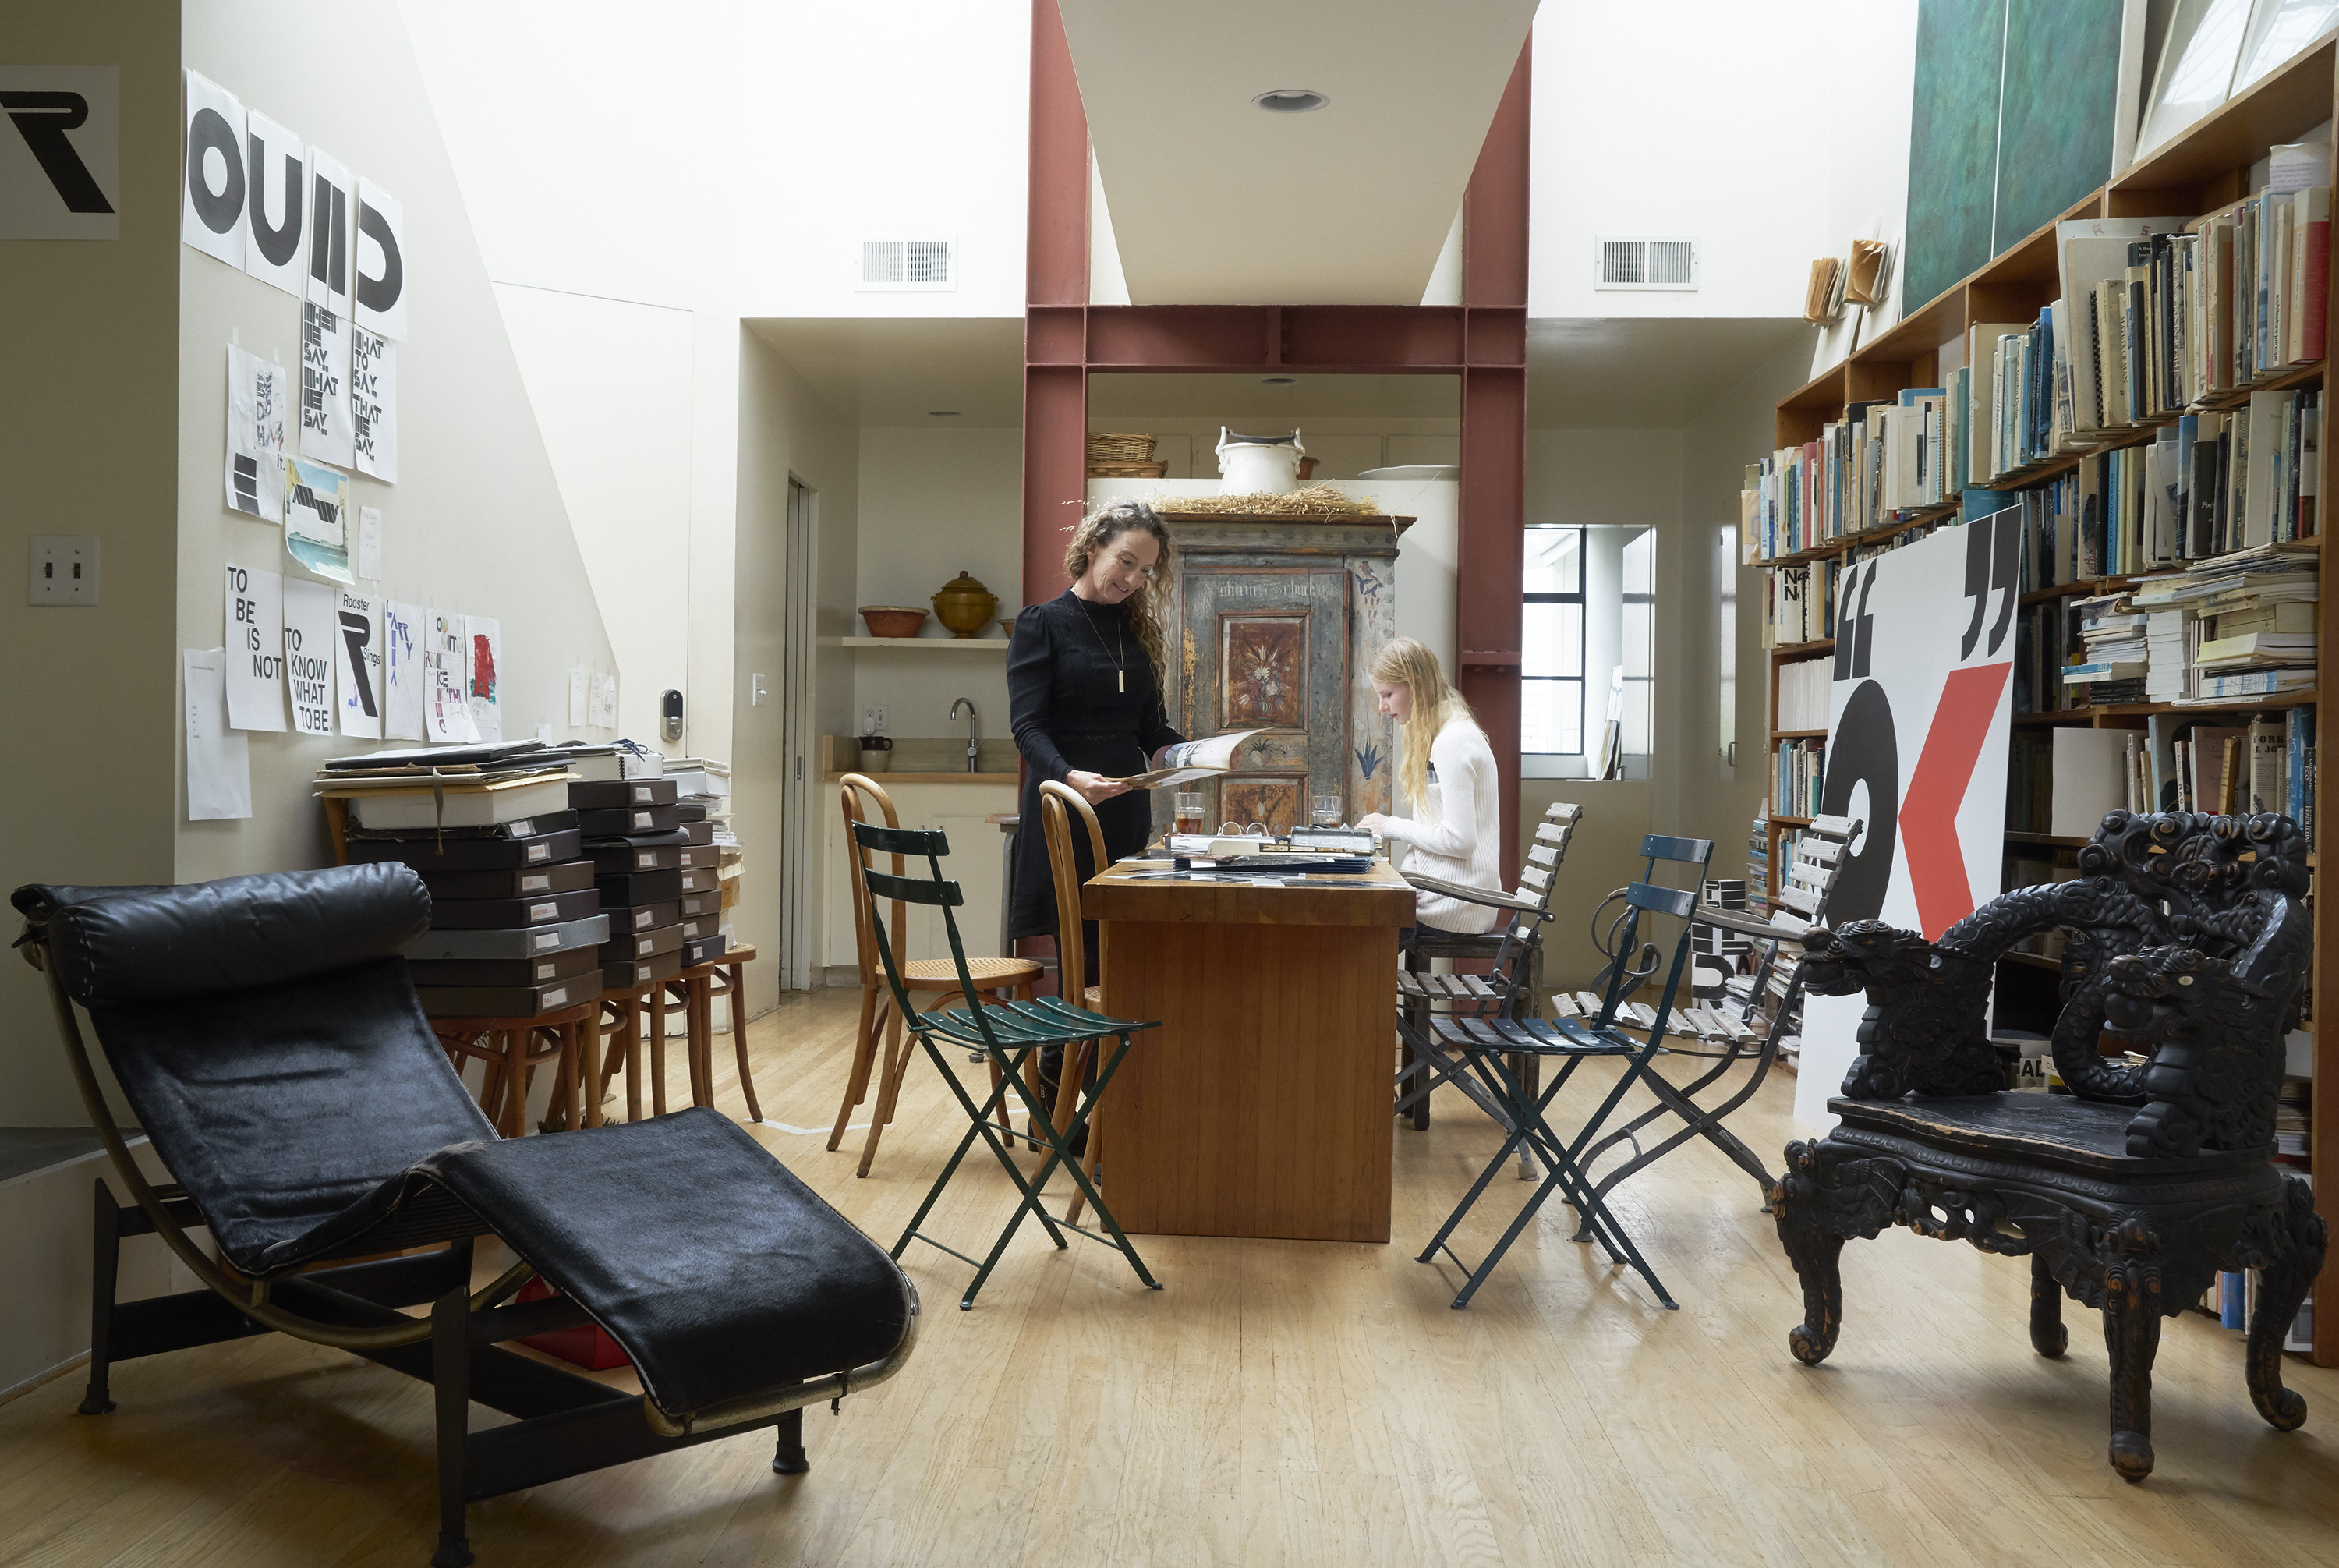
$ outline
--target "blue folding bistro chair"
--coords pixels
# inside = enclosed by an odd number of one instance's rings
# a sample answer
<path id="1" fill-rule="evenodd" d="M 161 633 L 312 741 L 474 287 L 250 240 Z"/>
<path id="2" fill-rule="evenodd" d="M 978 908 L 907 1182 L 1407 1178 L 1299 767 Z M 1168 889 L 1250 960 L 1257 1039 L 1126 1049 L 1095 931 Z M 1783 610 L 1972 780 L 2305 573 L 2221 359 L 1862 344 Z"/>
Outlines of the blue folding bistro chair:
<path id="1" fill-rule="evenodd" d="M 878 955 L 904 1028 L 922 1045 L 971 1119 L 968 1130 L 890 1255 L 898 1261 L 913 1239 L 923 1240 L 978 1269 L 960 1305 L 968 1311 L 1027 1214 L 1035 1215 L 1058 1249 L 1069 1246 L 1061 1233 L 1068 1228 L 1121 1252 L 1147 1288 L 1160 1289 L 1072 1151 L 1128 1050 L 1133 1031 L 1159 1027 L 1159 1021 L 1122 1021 L 1078 1008 L 1052 996 L 1030 1001 L 985 1000 L 971 976 L 952 909 L 963 902 L 959 884 L 944 878 L 938 861 L 950 851 L 942 830 L 879 827 L 857 822 L 851 824 L 872 903 L 896 901 L 938 907 L 962 984 L 962 1005 L 920 1013 L 904 984 L 883 922 L 874 922 Z M 985 1142 L 1021 1194 L 1021 1200 L 986 1258 L 980 1261 L 922 1232 L 921 1228 L 978 1138 Z M 1026 1080 L 1025 1064 L 1042 1048 L 1100 1040 L 1110 1034 L 1118 1043 L 1100 1063 L 1094 1083 L 1061 1121 L 1043 1106 Z M 1031 1135 L 1048 1149 L 1036 1176 L 1027 1180 L 1010 1154 L 1015 1138 L 992 1120 L 1011 1086 L 1027 1108 Z M 1041 1197 L 1058 1166 L 1064 1167 L 1106 1234 L 1048 1214 Z M 943 1044 L 979 1051 L 997 1069 L 989 1095 L 980 1103 L 971 1097 L 943 1054 Z M 869 863 L 870 853 L 925 858 L 930 871 L 926 878 L 883 873 Z"/>
<path id="2" fill-rule="evenodd" d="M 1643 838 L 1644 879 L 1625 888 L 1600 1009 L 1593 1019 L 1436 1019 L 1439 1041 L 1462 1060 L 1501 1108 L 1510 1135 L 1417 1260 L 1429 1263 L 1441 1250 L 1469 1276 L 1452 1306 L 1464 1308 L 1547 1199 L 1556 1194 L 1575 1209 L 1582 1225 L 1615 1261 L 1635 1269 L 1667 1309 L 1678 1307 L 1587 1175 L 1586 1149 L 1633 1086 L 1652 1080 L 1692 951 L 1692 920 L 1712 841 L 1650 834 Z M 1446 1246 L 1449 1238 L 1523 1142 L 1545 1166 L 1545 1178 L 1483 1261 L 1473 1269 Z M 1594 1057 L 1614 1058 L 1623 1064 L 1615 1084 L 1572 1140 L 1563 1141 L 1547 1119 L 1550 1108 L 1582 1062 Z M 1663 961 L 1661 950 L 1642 938 L 1643 917 L 1665 915 L 1683 922 L 1653 1023 L 1637 1041 L 1616 1025 L 1626 998 Z M 1547 1057 L 1563 1063 L 1540 1094 L 1521 1078 L 1513 1061 Z M 1694 867 L 1689 889 L 1667 888 L 1653 881 L 1660 861 Z"/>

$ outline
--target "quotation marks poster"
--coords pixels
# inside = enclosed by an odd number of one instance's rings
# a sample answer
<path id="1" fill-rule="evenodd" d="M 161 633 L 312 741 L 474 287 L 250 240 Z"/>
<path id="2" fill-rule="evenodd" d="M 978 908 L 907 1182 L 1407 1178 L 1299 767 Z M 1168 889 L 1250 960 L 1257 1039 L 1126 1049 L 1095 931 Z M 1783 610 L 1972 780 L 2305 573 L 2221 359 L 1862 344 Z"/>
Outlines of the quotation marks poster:
<path id="1" fill-rule="evenodd" d="M 1998 892 L 2001 873 L 2012 666 L 2018 596 L 2019 512 L 2009 509 L 1856 564 L 1841 577 L 1821 811 L 1862 823 L 1830 899 L 1830 924 L 1872 918 L 1934 939 Z M 1806 999 L 1796 1118 L 1820 1129 L 1833 1126 L 1825 1102 L 1838 1092 L 1858 1050 L 1855 1034 L 1867 1001 L 1858 995 Z"/>
<path id="2" fill-rule="evenodd" d="M 286 729 L 283 680 L 282 579 L 278 574 L 229 564 L 224 568 L 225 618 L 228 638 L 224 653 L 228 724 L 235 729 L 281 732 Z"/>
<path id="3" fill-rule="evenodd" d="M 341 645 L 337 667 L 337 687 L 340 733 L 354 737 L 378 739 L 383 737 L 383 681 L 382 622 L 375 597 L 344 588 L 337 596 Z"/>
<path id="4" fill-rule="evenodd" d="M 425 738 L 424 699 L 427 674 L 424 665 L 424 616 L 419 606 L 385 600 L 382 625 L 384 735 L 389 739 L 421 740 Z"/>
<path id="5" fill-rule="evenodd" d="M 329 736 L 335 733 L 334 646 L 340 634 L 335 588 L 304 579 L 290 578 L 282 583 L 284 663 L 294 731 L 300 735 Z"/>
<path id="6" fill-rule="evenodd" d="M 282 523 L 285 449 L 290 407 L 290 377 L 283 368 L 232 345 L 228 350 L 229 399 L 224 475 L 226 507 L 271 524 Z"/>

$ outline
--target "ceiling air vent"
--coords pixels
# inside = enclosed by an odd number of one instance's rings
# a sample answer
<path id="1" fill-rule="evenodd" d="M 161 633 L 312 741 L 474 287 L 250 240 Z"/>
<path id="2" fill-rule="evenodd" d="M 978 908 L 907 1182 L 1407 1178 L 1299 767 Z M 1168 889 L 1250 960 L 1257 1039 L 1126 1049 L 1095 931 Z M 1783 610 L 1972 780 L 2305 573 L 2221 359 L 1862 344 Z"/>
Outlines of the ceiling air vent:
<path id="1" fill-rule="evenodd" d="M 1657 290 L 1694 291 L 1698 286 L 1695 240 L 1675 238 L 1599 238 L 1599 260 L 1595 288 L 1606 290 Z"/>
<path id="2" fill-rule="evenodd" d="M 859 291 L 951 291 L 956 288 L 954 240 L 948 238 L 898 238 L 894 239 L 864 239 L 860 245 Z"/>

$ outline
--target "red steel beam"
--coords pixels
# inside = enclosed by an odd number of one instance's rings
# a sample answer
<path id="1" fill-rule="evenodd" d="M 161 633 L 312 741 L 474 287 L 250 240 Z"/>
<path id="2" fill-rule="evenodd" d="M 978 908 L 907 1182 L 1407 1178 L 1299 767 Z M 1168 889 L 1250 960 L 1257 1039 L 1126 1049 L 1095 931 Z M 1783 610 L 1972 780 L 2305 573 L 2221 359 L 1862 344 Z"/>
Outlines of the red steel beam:
<path id="1" fill-rule="evenodd" d="M 1089 268 L 1089 145 L 1085 113 L 1057 0 L 1032 0 L 1027 254 L 1027 327 L 1022 468 L 1022 596 L 1024 604 L 1044 603 L 1067 587 L 1061 563 L 1065 526 L 1076 520 L 1085 496 L 1086 373 L 1083 363 Z"/>
<path id="2" fill-rule="evenodd" d="M 1496 758 L 1505 878 L 1515 879 L 1518 859 L 1525 407 L 1525 343 L 1528 279 L 1530 40 L 1515 66 L 1466 190 L 1463 208 L 1463 288 L 1468 365 L 1463 372 L 1457 575 L 1461 589 L 1457 609 L 1458 687 L 1475 711 Z"/>

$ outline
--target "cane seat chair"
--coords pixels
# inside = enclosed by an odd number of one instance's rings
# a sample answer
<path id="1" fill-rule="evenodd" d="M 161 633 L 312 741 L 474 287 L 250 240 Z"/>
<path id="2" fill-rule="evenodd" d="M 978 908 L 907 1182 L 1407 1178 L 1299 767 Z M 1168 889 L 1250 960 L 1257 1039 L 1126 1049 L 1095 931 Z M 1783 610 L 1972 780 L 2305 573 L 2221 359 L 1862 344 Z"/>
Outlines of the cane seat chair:
<path id="1" fill-rule="evenodd" d="M 1082 879 L 1071 821 L 1076 815 L 1084 828 L 1091 868 L 1100 870 L 1110 863 L 1100 822 L 1089 803 L 1068 785 L 1044 780 L 1041 784 L 1041 815 L 1056 899 L 1060 992 L 1087 973 L 1086 932 L 1081 912 Z M 1066 1047 L 1051 1107 L 1060 1134 L 1067 1128 L 1099 1041 L 1090 1037 Z M 1088 1122 L 1086 1147 L 1080 1158 L 1091 1183 L 1098 1181 L 1105 1125 L 1101 1104 Z M 1084 1011 L 1101 1013 L 1100 986 L 1081 984 L 1078 1004 Z M 1067 1207 L 1067 1218 L 1078 1221 L 1086 1198 L 1077 1189 Z"/>
<path id="2" fill-rule="evenodd" d="M 759 1427 L 779 1428 L 775 1470 L 804 1471 L 801 1408 L 875 1385 L 900 1368 L 915 1343 L 917 1297 L 895 1264 L 728 1119 L 704 1108 L 648 1122 L 502 1139 L 457 1077 L 417 999 L 401 952 L 429 927 L 429 897 L 410 867 L 376 863 L 175 887 L 22 886 L 12 900 L 28 922 L 18 949 L 44 974 L 58 1030 L 85 1108 L 135 1208 L 98 1182 L 90 1370 L 84 1414 L 108 1412 L 113 1363 L 272 1330 L 350 1352 L 435 1385 L 440 1534 L 433 1568 L 468 1565 L 467 1503 Z M 634 1364 L 643 1392 L 617 1391 L 498 1348 L 499 1342 L 591 1322 L 607 1328 Z M 205 1288 L 128 1304 L 114 1301 L 120 1238 L 154 1231 Z M 172 1185 L 152 1183 L 113 1118 L 81 1030 L 83 1014 Z M 484 1287 L 472 1287 L 473 1241 L 496 1236 L 518 1262 Z M 546 1301 L 506 1305 L 538 1274 L 560 1292 Z M 518 1419 L 471 1433 L 472 1400 Z"/>
<path id="3" fill-rule="evenodd" d="M 879 1076 L 878 1090 L 855 1175 L 867 1177 L 883 1132 L 896 1112 L 901 1082 L 916 1042 L 906 1038 L 879 956 L 878 912 L 865 883 L 870 853 L 854 831 L 878 815 L 887 829 L 900 829 L 899 814 L 885 789 L 864 774 L 848 772 L 840 782 L 840 803 L 845 822 L 861 994 L 853 1061 L 840 1109 L 826 1146 L 831 1151 L 839 1148 L 854 1109 L 867 1098 L 873 1070 Z M 990 997 L 1028 994 L 1044 971 L 1037 961 L 1017 958 L 970 957 L 961 968 L 949 959 L 908 960 L 906 901 L 891 901 L 890 950 L 895 956 L 900 991 L 930 998 L 939 1006 L 971 985 Z M 903 861 L 894 855 L 892 875 L 903 875 Z M 1009 1114 L 1002 1100 L 999 1115 Z"/>

